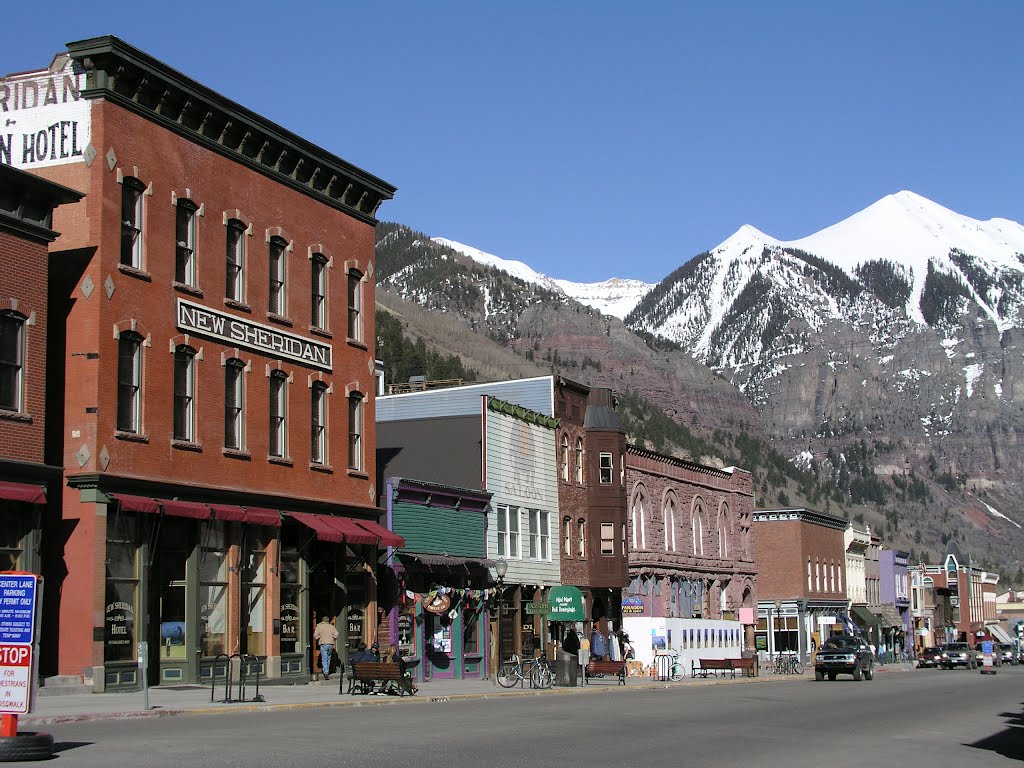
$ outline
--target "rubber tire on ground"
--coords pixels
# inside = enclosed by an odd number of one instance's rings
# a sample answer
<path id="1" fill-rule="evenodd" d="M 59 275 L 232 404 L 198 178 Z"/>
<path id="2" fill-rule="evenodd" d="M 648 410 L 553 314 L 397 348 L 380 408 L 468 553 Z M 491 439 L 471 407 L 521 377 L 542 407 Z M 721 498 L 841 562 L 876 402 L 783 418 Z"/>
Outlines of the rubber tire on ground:
<path id="1" fill-rule="evenodd" d="M 873 679 L 873 667 L 869 666 L 864 672 L 864 679 L 869 681 Z"/>
<path id="2" fill-rule="evenodd" d="M 0 762 L 36 761 L 52 759 L 54 743 L 52 735 L 47 733 L 29 732 L 24 732 L 12 737 L 0 737 Z"/>
<path id="3" fill-rule="evenodd" d="M 816 670 L 815 673 L 815 680 L 818 681 L 822 681 L 826 678 L 824 672 Z"/>
<path id="4" fill-rule="evenodd" d="M 497 681 L 503 688 L 512 688 L 519 682 L 520 678 L 518 674 L 516 665 L 510 663 L 506 663 L 501 666 L 497 675 Z"/>
<path id="5" fill-rule="evenodd" d="M 831 681 L 835 681 L 837 677 L 837 673 L 835 672 L 828 672 L 828 679 Z"/>
<path id="6" fill-rule="evenodd" d="M 855 665 L 852 671 L 853 681 L 861 681 L 863 678 L 861 667 L 859 665 Z"/>

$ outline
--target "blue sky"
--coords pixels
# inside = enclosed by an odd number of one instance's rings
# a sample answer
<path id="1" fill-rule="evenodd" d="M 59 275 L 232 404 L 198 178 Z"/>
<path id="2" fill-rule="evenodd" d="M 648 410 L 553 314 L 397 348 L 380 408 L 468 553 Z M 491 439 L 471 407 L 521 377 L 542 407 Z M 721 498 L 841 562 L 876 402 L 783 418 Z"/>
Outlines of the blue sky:
<path id="1" fill-rule="evenodd" d="M 552 276 L 583 282 L 629 276 L 654 282 L 747 223 L 783 240 L 802 237 L 848 216 L 887 194 L 906 188 L 974 218 L 1006 217 L 1024 223 L 1024 72 L 1018 35 L 1024 26 L 1024 2 L 672 2 L 396 1 L 300 3 L 113 3 L 11 3 L 4 9 L 0 75 L 42 67 L 69 41 L 112 33 L 226 96 L 398 186 L 396 198 L 380 207 L 379 217 L 525 263 Z"/>

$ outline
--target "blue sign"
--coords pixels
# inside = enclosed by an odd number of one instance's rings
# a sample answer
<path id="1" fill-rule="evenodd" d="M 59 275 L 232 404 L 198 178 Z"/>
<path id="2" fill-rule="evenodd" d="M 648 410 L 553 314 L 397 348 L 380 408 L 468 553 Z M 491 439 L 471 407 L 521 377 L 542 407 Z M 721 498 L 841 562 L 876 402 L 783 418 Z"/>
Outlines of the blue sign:
<path id="1" fill-rule="evenodd" d="M 0 643 L 11 644 L 32 644 L 34 633 L 37 576 L 21 574 L 16 575 L 0 574 Z"/>

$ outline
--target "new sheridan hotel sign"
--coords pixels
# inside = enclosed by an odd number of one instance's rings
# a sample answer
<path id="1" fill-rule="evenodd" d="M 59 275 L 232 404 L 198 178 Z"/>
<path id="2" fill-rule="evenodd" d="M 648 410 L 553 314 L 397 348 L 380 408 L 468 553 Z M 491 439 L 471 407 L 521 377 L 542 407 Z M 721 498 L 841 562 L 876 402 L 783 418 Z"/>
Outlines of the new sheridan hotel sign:
<path id="1" fill-rule="evenodd" d="M 328 370 L 332 370 L 332 346 L 308 339 L 242 318 L 216 311 L 180 298 L 177 301 L 177 325 L 180 329 L 250 349 L 274 357 L 290 360 L 307 365 Z"/>

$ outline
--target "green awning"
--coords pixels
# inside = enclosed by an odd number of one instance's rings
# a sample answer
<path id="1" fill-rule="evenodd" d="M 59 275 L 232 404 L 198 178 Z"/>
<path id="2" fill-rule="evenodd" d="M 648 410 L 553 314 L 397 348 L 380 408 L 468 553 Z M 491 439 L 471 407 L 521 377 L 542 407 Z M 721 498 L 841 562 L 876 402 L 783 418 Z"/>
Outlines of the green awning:
<path id="1" fill-rule="evenodd" d="M 881 624 L 880 618 L 866 608 L 867 607 L 858 606 L 852 606 L 851 612 L 857 624 L 864 628 L 873 626 L 877 626 Z"/>
<path id="2" fill-rule="evenodd" d="M 583 595 L 579 589 L 574 586 L 554 586 L 548 591 L 547 601 L 551 607 L 547 617 L 552 621 L 582 621 L 586 619 Z"/>

